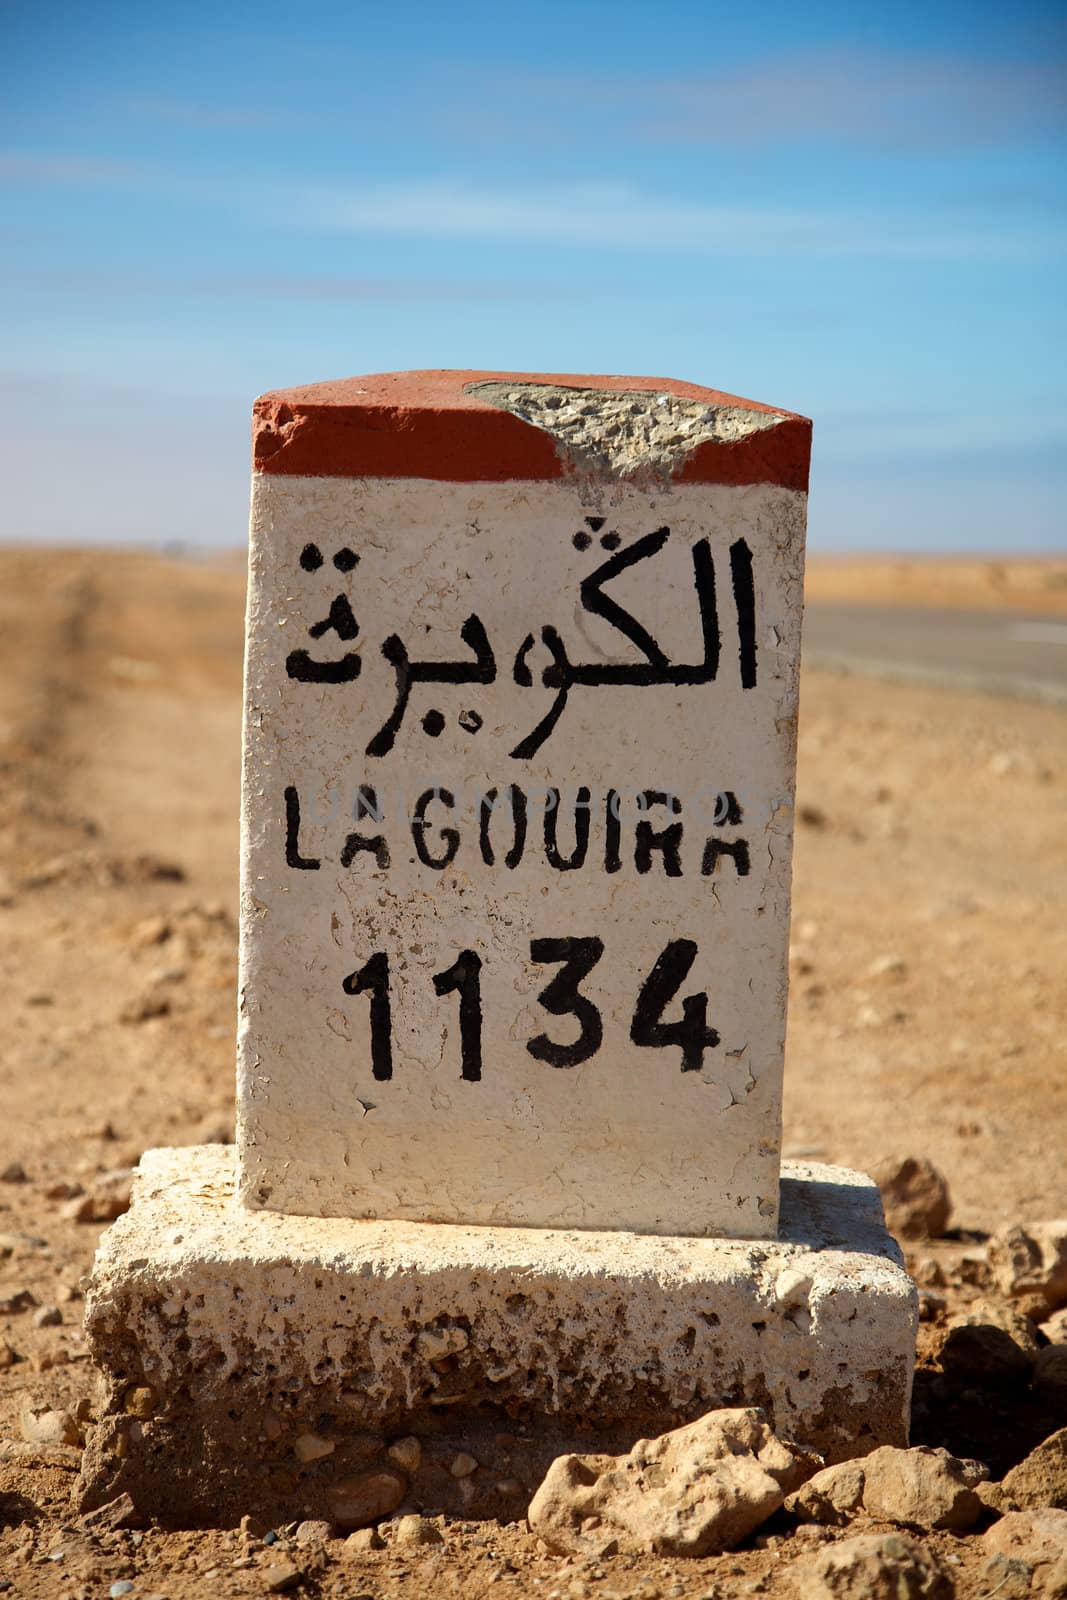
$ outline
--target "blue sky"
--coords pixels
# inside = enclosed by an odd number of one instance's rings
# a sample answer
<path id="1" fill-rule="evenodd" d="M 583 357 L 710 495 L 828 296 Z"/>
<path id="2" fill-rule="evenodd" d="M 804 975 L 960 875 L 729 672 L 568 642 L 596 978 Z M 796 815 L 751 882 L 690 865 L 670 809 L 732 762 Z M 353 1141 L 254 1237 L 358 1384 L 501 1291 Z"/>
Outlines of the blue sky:
<path id="1" fill-rule="evenodd" d="M 1063 549 L 1067 476 L 1063 277 L 1067 244 L 1067 13 L 1052 4 L 925 3 L 725 6 L 715 0 L 550 4 L 237 4 L 37 4 L 0 4 L 0 302 L 4 321 L 3 538 L 237 544 L 245 534 L 250 400 L 265 389 L 361 372 L 439 366 L 643 373 L 691 379 L 805 413 L 816 420 L 810 539 L 815 548 Z"/>

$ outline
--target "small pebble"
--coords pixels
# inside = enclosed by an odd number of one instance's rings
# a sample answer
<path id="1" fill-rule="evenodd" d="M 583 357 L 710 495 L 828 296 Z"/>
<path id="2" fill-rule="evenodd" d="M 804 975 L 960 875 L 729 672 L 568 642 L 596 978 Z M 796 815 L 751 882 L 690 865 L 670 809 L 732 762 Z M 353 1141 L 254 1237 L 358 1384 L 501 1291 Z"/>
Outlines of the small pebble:
<path id="1" fill-rule="evenodd" d="M 325 1439 L 313 1433 L 306 1433 L 299 1436 L 294 1443 L 293 1451 L 299 1461 L 304 1464 L 308 1464 L 331 1455 L 335 1449 L 334 1441 Z"/>
<path id="2" fill-rule="evenodd" d="M 351 1533 L 344 1541 L 342 1548 L 342 1553 L 348 1555 L 361 1553 L 370 1550 L 379 1550 L 384 1548 L 384 1542 L 376 1527 L 366 1527 Z"/>
<path id="3" fill-rule="evenodd" d="M 124 1410 L 127 1415 L 143 1420 L 148 1420 L 153 1414 L 155 1407 L 155 1395 L 153 1389 L 147 1386 L 133 1386 L 126 1390 L 124 1398 Z"/>
<path id="4" fill-rule="evenodd" d="M 296 1587 L 302 1580 L 303 1575 L 300 1569 L 291 1563 L 284 1563 L 266 1568 L 263 1572 L 263 1579 L 269 1593 L 278 1593 L 285 1592 Z"/>
<path id="5" fill-rule="evenodd" d="M 443 1328 L 428 1328 L 420 1331 L 416 1340 L 416 1345 L 419 1355 L 429 1361 L 441 1360 L 466 1350 L 469 1344 L 469 1334 L 461 1327 L 447 1327 Z"/>
<path id="6" fill-rule="evenodd" d="M 466 1478 L 478 1470 L 479 1463 L 473 1456 L 465 1452 L 461 1452 L 453 1460 L 450 1467 L 451 1474 L 454 1478 L 461 1479 Z"/>
<path id="7" fill-rule="evenodd" d="M 116 1581 L 112 1584 L 109 1590 L 109 1594 L 112 1600 L 117 1600 L 133 1591 L 134 1585 L 132 1581 L 124 1579 Z"/>
<path id="8" fill-rule="evenodd" d="M 406 1515 L 399 1518 L 395 1525 L 395 1540 L 398 1544 L 423 1546 L 443 1544 L 444 1540 L 439 1530 L 434 1523 L 419 1515 Z"/>
<path id="9" fill-rule="evenodd" d="M 32 1320 L 35 1327 L 42 1328 L 61 1325 L 63 1321 L 62 1313 L 59 1307 L 55 1305 L 43 1305 L 35 1312 Z"/>
<path id="10" fill-rule="evenodd" d="M 294 1535 L 294 1540 L 297 1545 L 321 1545 L 330 1539 L 332 1530 L 330 1522 L 323 1520 L 305 1520 L 298 1525 Z"/>
<path id="11" fill-rule="evenodd" d="M 409 1436 L 396 1441 L 388 1447 L 387 1456 L 410 1476 L 414 1476 L 420 1467 L 422 1454 L 420 1441 L 415 1436 Z"/>

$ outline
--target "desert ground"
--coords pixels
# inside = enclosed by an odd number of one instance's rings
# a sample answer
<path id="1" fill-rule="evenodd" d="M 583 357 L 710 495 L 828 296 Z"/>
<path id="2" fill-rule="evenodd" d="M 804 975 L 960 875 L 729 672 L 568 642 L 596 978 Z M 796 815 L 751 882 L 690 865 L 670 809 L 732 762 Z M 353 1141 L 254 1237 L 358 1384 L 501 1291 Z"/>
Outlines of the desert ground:
<path id="1" fill-rule="evenodd" d="M 792 1592 L 791 1568 L 819 1543 L 849 1530 L 799 1529 L 781 1513 L 738 1552 L 696 1561 L 617 1556 L 590 1563 L 546 1554 L 522 1523 L 442 1523 L 443 1544 L 350 1554 L 339 1541 L 298 1544 L 284 1528 L 265 1545 L 252 1504 L 243 1529 L 85 1529 L 70 1498 L 79 1463 L 78 1429 L 92 1417 L 95 1389 L 81 1331 L 84 1286 L 100 1228 L 123 1207 L 129 1171 L 146 1147 L 232 1138 L 243 569 L 238 557 L 168 560 L 143 554 L 0 550 L 0 965 L 5 1019 L 0 1065 L 0 1587 L 24 1596 L 261 1596 L 283 1551 L 298 1569 L 298 1592 L 331 1597 L 510 1596 L 647 1600 Z M 984 1240 L 999 1227 L 1067 1216 L 1067 916 L 1067 713 L 1050 706 L 806 672 L 802 686 L 785 1152 L 866 1168 L 895 1155 L 928 1158 L 948 1178 L 954 1213 L 941 1237 L 905 1246 L 923 1296 L 912 1440 L 981 1459 L 1000 1475 L 1067 1420 L 1023 1378 L 953 1383 L 939 1365 L 940 1338 L 948 1318 L 991 1289 Z M 814 598 L 1012 609 L 1031 615 L 1067 613 L 1067 563 L 824 559 L 811 564 Z M 989 1592 L 980 1536 L 928 1534 L 962 1598 Z M 27 1440 L 20 1420 L 29 1407 L 65 1410 L 74 1426 L 66 1444 Z"/>

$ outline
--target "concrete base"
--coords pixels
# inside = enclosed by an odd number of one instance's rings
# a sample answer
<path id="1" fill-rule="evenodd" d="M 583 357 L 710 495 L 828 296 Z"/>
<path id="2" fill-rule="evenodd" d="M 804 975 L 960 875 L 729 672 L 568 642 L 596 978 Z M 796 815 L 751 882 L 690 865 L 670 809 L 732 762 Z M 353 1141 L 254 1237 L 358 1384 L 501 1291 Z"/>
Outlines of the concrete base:
<path id="1" fill-rule="evenodd" d="M 422 1464 L 411 1483 L 407 1505 L 476 1515 L 520 1516 L 549 1459 L 564 1449 L 622 1449 L 719 1406 L 761 1405 L 780 1434 L 838 1460 L 907 1439 L 916 1319 L 913 1288 L 883 1222 L 878 1191 L 866 1177 L 837 1167 L 784 1164 L 781 1239 L 760 1242 L 307 1218 L 241 1209 L 234 1197 L 234 1156 L 228 1147 L 149 1151 L 142 1159 L 131 1209 L 102 1239 L 86 1304 L 87 1339 L 108 1388 L 105 1410 L 89 1441 L 81 1487 L 86 1508 L 128 1491 L 141 1510 L 173 1524 L 234 1521 L 252 1506 L 269 1521 L 327 1515 L 332 1486 L 373 1463 L 391 1437 L 415 1434 L 422 1441 Z M 479 1461 L 479 1471 L 458 1478 L 450 1469 L 460 1449 Z"/>

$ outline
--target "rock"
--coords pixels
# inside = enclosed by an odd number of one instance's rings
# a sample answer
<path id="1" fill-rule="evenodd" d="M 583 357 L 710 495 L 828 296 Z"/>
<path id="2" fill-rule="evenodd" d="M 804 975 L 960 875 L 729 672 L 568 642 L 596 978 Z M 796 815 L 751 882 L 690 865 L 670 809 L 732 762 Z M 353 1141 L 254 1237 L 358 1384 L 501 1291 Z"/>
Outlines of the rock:
<path id="1" fill-rule="evenodd" d="M 14 1254 L 20 1255 L 28 1251 L 33 1252 L 40 1250 L 47 1249 L 47 1240 L 23 1231 L 0 1231 L 0 1257 L 5 1258 Z"/>
<path id="2" fill-rule="evenodd" d="M 957 1261 L 955 1269 L 954 1280 L 958 1286 L 967 1285 L 988 1294 L 993 1288 L 993 1278 L 986 1250 L 980 1246 L 962 1254 Z"/>
<path id="3" fill-rule="evenodd" d="M 332 1520 L 338 1527 L 348 1530 L 366 1527 L 391 1514 L 402 1503 L 408 1487 L 406 1477 L 396 1468 L 383 1466 L 344 1478 L 332 1485 L 329 1494 L 329 1506 Z"/>
<path id="4" fill-rule="evenodd" d="M 1034 1365 L 1039 1347 L 1033 1323 L 1012 1309 L 994 1301 L 980 1300 L 950 1320 L 940 1351 L 940 1360 L 943 1372 L 954 1376 L 997 1383 L 1027 1380 Z"/>
<path id="5" fill-rule="evenodd" d="M 151 1418 L 155 1410 L 155 1392 L 150 1386 L 131 1386 L 124 1392 L 123 1409 L 127 1415 L 143 1420 Z"/>
<path id="6" fill-rule="evenodd" d="M 366 1527 L 351 1533 L 345 1540 L 341 1548 L 341 1553 L 347 1556 L 363 1553 L 370 1550 L 379 1550 L 384 1548 L 384 1542 L 376 1528 L 372 1527 Z"/>
<path id="7" fill-rule="evenodd" d="M 109 1600 L 123 1600 L 124 1597 L 132 1592 L 134 1588 L 134 1584 L 131 1580 L 125 1579 L 113 1582 L 109 1589 Z"/>
<path id="8" fill-rule="evenodd" d="M 804 826 L 821 829 L 827 826 L 827 816 L 820 806 L 810 803 L 805 803 L 798 806 L 796 814 L 798 823 Z"/>
<path id="9" fill-rule="evenodd" d="M 282 1593 L 294 1589 L 302 1582 L 303 1576 L 301 1569 L 288 1561 L 266 1567 L 261 1574 L 264 1586 L 269 1593 Z"/>
<path id="10" fill-rule="evenodd" d="M 982 1513 L 982 1504 L 974 1490 L 976 1475 L 988 1476 L 985 1470 L 974 1463 L 962 1461 L 943 1449 L 881 1447 L 864 1458 L 863 1508 L 872 1518 L 928 1529 L 962 1531 L 973 1526 Z"/>
<path id="11" fill-rule="evenodd" d="M 7 1370 L 21 1358 L 12 1345 L 5 1339 L 0 1338 L 0 1370 Z"/>
<path id="12" fill-rule="evenodd" d="M 1034 1509 L 1007 1513 L 982 1535 L 982 1542 L 987 1551 L 1000 1553 L 1012 1559 L 1023 1561 L 1036 1569 L 1053 1566 L 1067 1549 L 1067 1509 Z M 1041 1575 L 1035 1572 L 1035 1587 Z"/>
<path id="13" fill-rule="evenodd" d="M 46 1408 L 27 1408 L 20 1413 L 20 1429 L 23 1439 L 35 1444 L 48 1445 L 78 1445 L 82 1442 L 80 1429 L 68 1411 Z"/>
<path id="14" fill-rule="evenodd" d="M 86 1533 L 95 1534 L 138 1528 L 144 1526 L 144 1519 L 138 1511 L 130 1495 L 125 1493 L 99 1507 L 82 1515 L 78 1520 L 78 1528 Z"/>
<path id="15" fill-rule="evenodd" d="M 0 1173 L 0 1181 L 7 1183 L 15 1183 L 20 1184 L 28 1181 L 26 1172 L 21 1162 L 13 1161 L 6 1165 Z"/>
<path id="16" fill-rule="evenodd" d="M 908 971 L 907 963 L 899 954 L 887 953 L 878 958 L 870 964 L 866 970 L 866 977 L 871 979 L 892 978 L 900 978 L 906 975 Z"/>
<path id="17" fill-rule="evenodd" d="M 625 1457 L 564 1455 L 555 1460 L 529 1506 L 529 1526 L 554 1553 L 604 1555 L 610 1545 L 625 1553 L 702 1556 L 733 1548 L 778 1509 L 810 1469 L 810 1459 L 777 1439 L 757 1409 L 721 1409 L 655 1440 L 640 1440 Z"/>
<path id="18" fill-rule="evenodd" d="M 63 1316 L 59 1307 L 55 1305 L 44 1305 L 35 1311 L 33 1318 L 33 1325 L 38 1328 L 44 1328 L 63 1324 Z"/>
<path id="19" fill-rule="evenodd" d="M 146 948 L 163 943 L 172 936 L 172 924 L 164 916 L 153 916 L 142 921 L 134 926 L 131 936 L 131 944 L 133 948 Z"/>
<path id="20" fill-rule="evenodd" d="M 74 1180 L 60 1179 L 48 1184 L 44 1190 L 44 1198 L 50 1201 L 58 1201 L 69 1200 L 80 1196 L 85 1193 L 84 1186 L 79 1182 Z"/>
<path id="21" fill-rule="evenodd" d="M 172 1007 L 172 998 L 162 985 L 154 984 L 138 995 L 132 998 L 124 1005 L 119 1014 L 119 1022 L 126 1024 L 136 1024 L 170 1015 Z"/>
<path id="22" fill-rule="evenodd" d="M 332 1524 L 324 1520 L 305 1520 L 298 1525 L 294 1537 L 295 1543 L 301 1546 L 321 1546 L 332 1537 Z"/>
<path id="23" fill-rule="evenodd" d="M 478 1470 L 479 1463 L 473 1456 L 465 1452 L 461 1452 L 455 1456 L 450 1465 L 450 1473 L 454 1478 L 463 1479 L 468 1477 Z"/>
<path id="24" fill-rule="evenodd" d="M 407 1515 L 398 1519 L 395 1525 L 395 1543 L 403 1545 L 442 1545 L 444 1541 L 440 1531 L 433 1522 L 420 1515 Z"/>
<path id="25" fill-rule="evenodd" d="M 861 1460 L 840 1463 L 817 1473 L 797 1491 L 785 1500 L 785 1509 L 800 1520 L 827 1526 L 844 1526 L 863 1510 L 863 1494 L 865 1481 L 864 1464 Z"/>
<path id="26" fill-rule="evenodd" d="M 828 1525 L 843 1525 L 860 1515 L 926 1530 L 939 1529 L 962 1531 L 976 1524 L 984 1508 L 974 1489 L 975 1464 L 961 1461 L 944 1450 L 921 1447 L 903 1449 L 887 1446 L 876 1449 L 864 1458 L 832 1466 L 818 1473 L 786 1501 L 786 1510 L 803 1520 Z"/>
<path id="27" fill-rule="evenodd" d="M 1000 1291 L 1013 1299 L 1031 1301 L 1047 1313 L 1067 1305 L 1067 1218 L 1016 1226 L 996 1232 L 988 1243 L 988 1253 L 996 1284 Z"/>
<path id="28" fill-rule="evenodd" d="M 907 1535 L 870 1533 L 849 1538 L 799 1560 L 793 1569 L 795 1586 L 799 1600 L 949 1600 L 953 1587 L 933 1552 Z"/>
<path id="29" fill-rule="evenodd" d="M 901 1159 L 888 1159 L 878 1163 L 871 1173 L 882 1195 L 887 1226 L 895 1236 L 907 1239 L 939 1238 L 947 1227 L 951 1211 L 951 1203 L 947 1181 L 933 1164 L 922 1158 L 906 1157 Z"/>
<path id="30" fill-rule="evenodd" d="M 12 1292 L 5 1296 L 0 1296 L 0 1315 L 9 1316 L 31 1308 L 37 1304 L 36 1299 L 31 1290 L 23 1288 Z"/>
<path id="31" fill-rule="evenodd" d="M 63 1348 L 38 1349 L 31 1352 L 29 1358 L 31 1369 L 36 1373 L 43 1373 L 52 1370 L 57 1367 L 69 1364 L 70 1356 L 69 1351 Z"/>
<path id="32" fill-rule="evenodd" d="M 918 1293 L 918 1313 L 920 1322 L 933 1322 L 945 1311 L 947 1302 L 945 1297 L 929 1289 L 921 1288 Z"/>
<path id="33" fill-rule="evenodd" d="M 421 1464 L 422 1451 L 419 1439 L 413 1436 L 408 1436 L 393 1442 L 386 1452 L 389 1458 L 411 1478 L 417 1473 Z"/>
<path id="34" fill-rule="evenodd" d="M 23 1440 L 0 1440 L 0 1462 L 13 1462 L 22 1463 L 30 1461 L 37 1465 L 52 1465 L 76 1471 L 82 1464 L 81 1446 L 40 1444 Z"/>
<path id="35" fill-rule="evenodd" d="M 302 1464 L 309 1464 L 333 1454 L 335 1447 L 335 1442 L 310 1432 L 298 1436 L 293 1445 L 293 1452 Z"/>
<path id="36" fill-rule="evenodd" d="M 1026 1562 L 1008 1557 L 1000 1553 L 996 1553 L 989 1557 L 980 1570 L 981 1594 L 986 1595 L 996 1594 L 999 1600 L 1028 1600 L 1033 1568 Z"/>
<path id="37" fill-rule="evenodd" d="M 1038 1351 L 1032 1377 L 1032 1385 L 1039 1397 L 1052 1408 L 1061 1412 L 1067 1412 L 1067 1345 L 1051 1345 Z"/>
<path id="38" fill-rule="evenodd" d="M 1067 1344 L 1067 1306 L 1054 1313 L 1040 1324 L 1040 1332 L 1053 1344 Z"/>
<path id="39" fill-rule="evenodd" d="M 1067 1509 L 1067 1428 L 1063 1428 L 1047 1438 L 1005 1475 L 1001 1486 L 1004 1493 L 1020 1510 L 1047 1508 Z"/>
<path id="40" fill-rule="evenodd" d="M 419 1355 L 430 1363 L 464 1351 L 469 1346 L 469 1335 L 463 1327 L 423 1328 L 416 1338 L 416 1347 Z"/>
<path id="41" fill-rule="evenodd" d="M 975 1492 L 985 1508 L 996 1516 L 1003 1515 L 1006 1511 L 1019 1509 L 1000 1483 L 986 1481 L 975 1486 Z"/>
<path id="42" fill-rule="evenodd" d="M 120 1169 L 102 1175 L 93 1181 L 92 1188 L 85 1194 L 76 1197 L 61 1207 L 61 1215 L 70 1220 L 81 1223 L 106 1223 L 117 1219 L 129 1209 L 132 1183 L 132 1172 L 128 1169 Z"/>
<path id="43" fill-rule="evenodd" d="M 1043 1566 L 1039 1574 L 1038 1593 L 1046 1600 L 1067 1600 L 1067 1553 L 1060 1555 L 1058 1560 L 1049 1565 Z"/>

